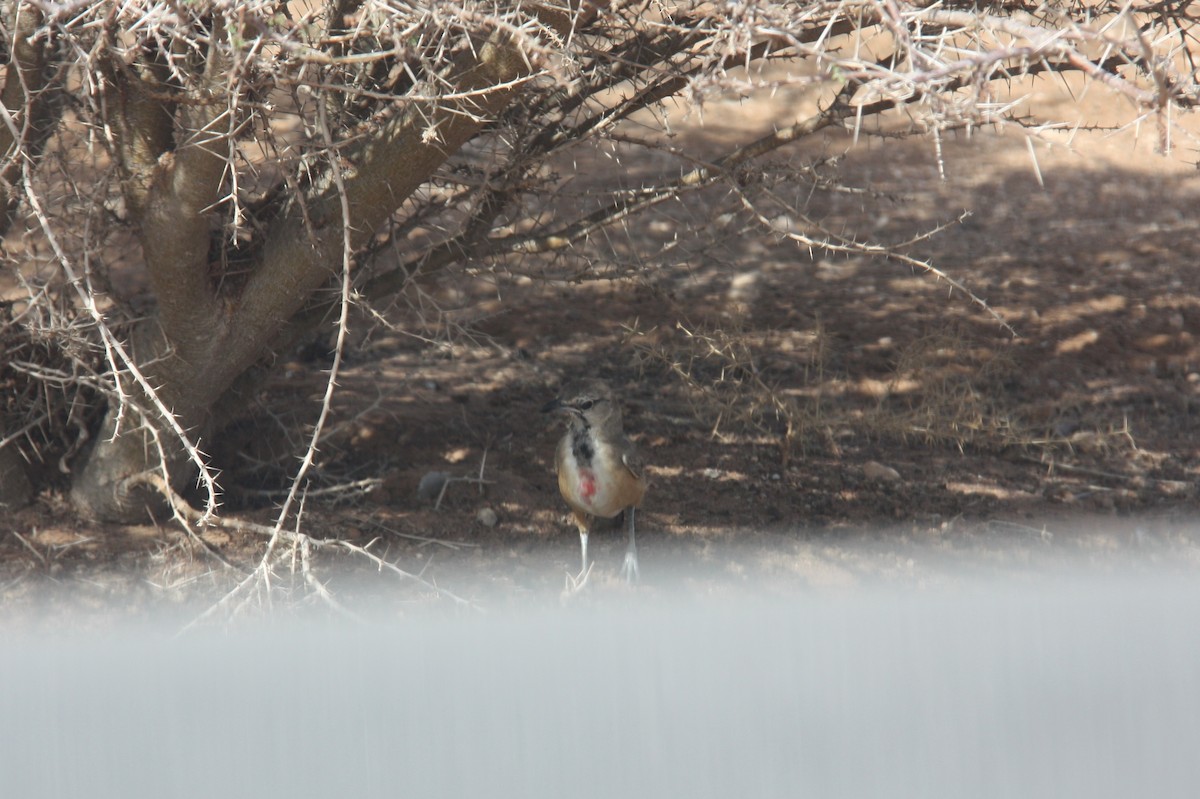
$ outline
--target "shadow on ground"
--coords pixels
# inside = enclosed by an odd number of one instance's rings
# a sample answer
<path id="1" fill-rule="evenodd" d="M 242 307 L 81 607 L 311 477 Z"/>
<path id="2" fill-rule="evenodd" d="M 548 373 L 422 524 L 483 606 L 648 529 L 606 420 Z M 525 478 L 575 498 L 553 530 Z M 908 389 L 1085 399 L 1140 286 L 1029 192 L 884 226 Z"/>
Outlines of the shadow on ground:
<path id="1" fill-rule="evenodd" d="M 791 187 L 809 219 L 776 218 L 781 230 L 835 232 L 892 245 L 971 212 L 970 218 L 908 248 L 983 299 L 1011 330 L 936 277 L 891 260 L 821 255 L 777 235 L 737 235 L 752 219 L 722 218 L 723 188 L 656 210 L 590 247 L 637 273 L 626 280 L 530 281 L 505 265 L 441 288 L 437 341 L 378 330 L 364 337 L 349 361 L 305 512 L 308 533 L 362 544 L 438 584 L 448 564 L 465 565 L 501 591 L 554 593 L 576 554 L 550 469 L 557 434 L 537 410 L 564 380 L 587 372 L 608 379 L 623 397 L 628 429 L 646 454 L 653 483 L 641 521 L 646 560 L 683 551 L 720 571 L 738 568 L 714 554 L 727 542 L 753 540 L 794 565 L 779 572 L 803 585 L 839 584 L 842 565 L 812 554 L 828 547 L 877 561 L 863 573 L 903 572 L 914 544 L 983 554 L 1005 536 L 1044 536 L 1074 517 L 1109 520 L 1116 528 L 1088 546 L 1122 551 L 1145 542 L 1136 531 L 1149 525 L 1191 563 L 1200 452 L 1191 431 L 1200 405 L 1200 246 L 1197 178 L 1153 163 L 1127 169 L 1065 153 L 1045 156 L 1039 185 L 1024 158 L 1024 143 L 999 138 L 993 147 L 947 142 L 943 182 L 930 147 L 906 141 L 844 157 L 842 179 L 862 193 Z M 204 551 L 167 529 L 117 531 L 83 528 L 46 497 L 8 522 L 20 535 L 0 539 L 6 596 L 18 602 L 46 579 L 78 583 L 101 571 L 116 581 L 101 591 L 144 593 L 148 604 L 161 592 L 218 593 L 229 581 Z M 267 521 L 295 462 L 297 421 L 314 417 L 326 364 L 310 350 L 280 372 L 250 423 L 230 433 L 217 452 L 231 511 Z M 236 562 L 252 562 L 259 537 L 214 529 L 204 537 Z M 438 507 L 418 496 L 418 481 L 431 470 L 456 476 Z M 810 160 L 847 146 L 834 137 L 811 145 Z M 428 332 L 432 321 L 396 314 L 403 330 Z M 602 565 L 621 536 L 596 544 Z M 484 507 L 497 514 L 493 527 L 479 521 Z"/>

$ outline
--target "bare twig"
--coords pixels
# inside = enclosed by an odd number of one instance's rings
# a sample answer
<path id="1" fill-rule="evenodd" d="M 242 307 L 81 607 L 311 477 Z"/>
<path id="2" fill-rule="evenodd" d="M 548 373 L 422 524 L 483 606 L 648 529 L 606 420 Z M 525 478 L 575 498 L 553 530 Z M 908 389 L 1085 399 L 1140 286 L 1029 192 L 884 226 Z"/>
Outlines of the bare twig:
<path id="1" fill-rule="evenodd" d="M 387 571 L 417 583 L 429 589 L 439 596 L 445 596 L 454 601 L 457 605 L 477 610 L 484 610 L 475 603 L 426 580 L 422 577 L 408 572 L 389 562 L 369 551 L 369 547 L 375 542 L 370 543 L 365 546 L 359 546 L 348 541 L 338 540 L 329 543 L 330 546 L 337 546 L 370 560 L 382 571 Z"/>
<path id="2" fill-rule="evenodd" d="M 480 495 L 482 496 L 484 491 L 484 487 L 492 482 L 483 477 L 487 458 L 487 450 L 485 449 L 481 458 L 479 469 L 478 477 L 448 477 L 443 481 L 434 505 L 434 510 L 440 510 L 440 506 L 450 484 L 455 483 L 461 483 L 476 484 L 479 488 Z"/>
<path id="3" fill-rule="evenodd" d="M 43 566 L 48 566 L 49 562 L 43 554 L 29 541 L 14 529 L 11 534 L 41 562 Z"/>

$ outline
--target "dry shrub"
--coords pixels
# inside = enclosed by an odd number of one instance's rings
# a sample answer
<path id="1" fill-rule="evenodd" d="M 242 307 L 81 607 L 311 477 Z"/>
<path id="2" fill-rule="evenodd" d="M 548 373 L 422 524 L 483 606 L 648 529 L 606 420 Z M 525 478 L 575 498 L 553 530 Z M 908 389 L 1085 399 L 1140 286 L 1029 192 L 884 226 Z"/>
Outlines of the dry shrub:
<path id="1" fill-rule="evenodd" d="M 672 334 L 656 337 L 638 335 L 639 331 L 631 330 L 631 341 L 643 364 L 658 367 L 682 383 L 692 414 L 707 425 L 713 438 L 725 439 L 749 438 L 768 441 L 779 448 L 781 465 L 786 467 L 798 448 L 802 456 L 821 433 L 828 433 L 819 391 L 807 397 L 789 384 L 807 385 L 821 380 L 826 346 L 824 331 L 819 323 L 808 334 L 800 352 L 789 342 L 790 353 L 780 352 L 780 337 L 768 332 L 747 330 L 743 318 L 722 326 L 677 322 Z"/>
<path id="2" fill-rule="evenodd" d="M 1029 403 L 1009 392 L 1019 366 L 1006 348 L 979 345 L 957 329 L 945 329 L 918 339 L 902 351 L 896 365 L 893 383 L 904 403 L 881 401 L 866 421 L 876 435 L 933 446 L 952 446 L 962 451 L 1009 452 L 1043 457 L 1068 452 L 1106 455 L 1137 448 L 1126 421 L 1099 429 L 1089 428 L 1077 422 L 1074 409 L 1058 409 L 1046 416 L 1029 413 Z"/>
<path id="3" fill-rule="evenodd" d="M 66 303 L 54 299 L 53 290 L 44 286 L 38 290 L 30 289 L 28 302 L 0 302 L 0 450 L 17 450 L 35 484 L 60 484 L 70 472 L 69 461 L 84 446 L 100 412 L 99 394 L 101 358 L 88 343 L 86 324 Z"/>
<path id="4" fill-rule="evenodd" d="M 860 428 L 870 439 L 899 441 L 906 444 L 916 441 L 928 446 L 953 446 L 963 451 L 969 448 L 997 449 L 1010 445 L 1017 434 L 1011 414 L 1004 404 L 1003 384 L 1015 365 L 1005 354 L 975 346 L 957 330 L 941 330 L 915 340 L 899 352 L 886 393 L 862 417 Z"/>
<path id="5" fill-rule="evenodd" d="M 837 388 L 846 376 L 828 373 L 829 335 L 818 321 L 799 347 L 778 333 L 748 329 L 744 318 L 725 325 L 679 323 L 671 335 L 651 336 L 632 328 L 630 340 L 644 366 L 662 370 L 681 384 L 692 415 L 709 427 L 712 436 L 724 440 L 753 440 L 777 446 L 783 467 L 797 454 L 805 456 L 815 449 L 838 457 L 842 453 L 837 440 L 847 434 L 866 441 L 1045 457 L 1062 453 L 1108 454 L 1137 448 L 1127 423 L 1091 429 L 1053 419 L 1029 419 L 1027 403 L 1009 393 L 1008 387 L 1019 366 L 1006 349 L 980 345 L 957 329 L 940 330 L 917 339 L 900 350 L 890 376 L 867 406 Z"/>

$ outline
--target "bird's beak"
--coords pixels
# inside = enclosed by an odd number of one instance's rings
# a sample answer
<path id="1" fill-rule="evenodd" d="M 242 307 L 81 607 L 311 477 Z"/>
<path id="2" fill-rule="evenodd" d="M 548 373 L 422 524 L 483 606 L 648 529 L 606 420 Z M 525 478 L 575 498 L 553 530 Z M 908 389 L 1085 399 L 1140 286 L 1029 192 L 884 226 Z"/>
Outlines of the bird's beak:
<path id="1" fill-rule="evenodd" d="M 552 413 L 567 410 L 559 397 L 545 404 L 541 409 L 541 413 Z"/>

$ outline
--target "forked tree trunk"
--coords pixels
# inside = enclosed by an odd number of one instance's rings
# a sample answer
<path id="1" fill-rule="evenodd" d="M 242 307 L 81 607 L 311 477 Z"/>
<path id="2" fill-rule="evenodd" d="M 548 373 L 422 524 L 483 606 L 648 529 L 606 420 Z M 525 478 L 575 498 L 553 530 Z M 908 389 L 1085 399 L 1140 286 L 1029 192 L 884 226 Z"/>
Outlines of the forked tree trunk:
<path id="1" fill-rule="evenodd" d="M 221 105 L 202 97 L 173 109 L 162 104 L 150 67 L 142 79 L 121 70 L 111 73 L 116 134 L 129 205 L 140 229 L 142 247 L 159 306 L 158 318 L 139 327 L 133 359 L 194 443 L 219 426 L 211 411 L 232 385 L 266 355 L 290 321 L 339 270 L 349 250 L 364 246 L 376 229 L 452 155 L 510 104 L 520 89 L 516 79 L 534 67 L 507 33 L 498 31 L 450 66 L 445 77 L 455 92 L 455 99 L 415 101 L 355 150 L 344 151 L 353 167 L 317 180 L 304 198 L 296 198 L 263 223 L 260 254 L 237 296 L 216 296 L 208 272 L 209 210 L 219 203 L 227 167 L 220 139 L 172 148 L 175 131 L 219 131 Z M 125 413 L 118 431 L 118 408 L 112 407 L 86 458 L 79 465 L 70 496 L 79 511 L 94 519 L 129 523 L 165 506 L 152 498 L 138 477 L 161 468 L 158 452 L 134 415 Z M 175 487 L 194 476 L 171 433 L 159 422 Z M 226 77 L 219 59 L 211 53 L 204 72 L 215 92 L 224 90 Z"/>

